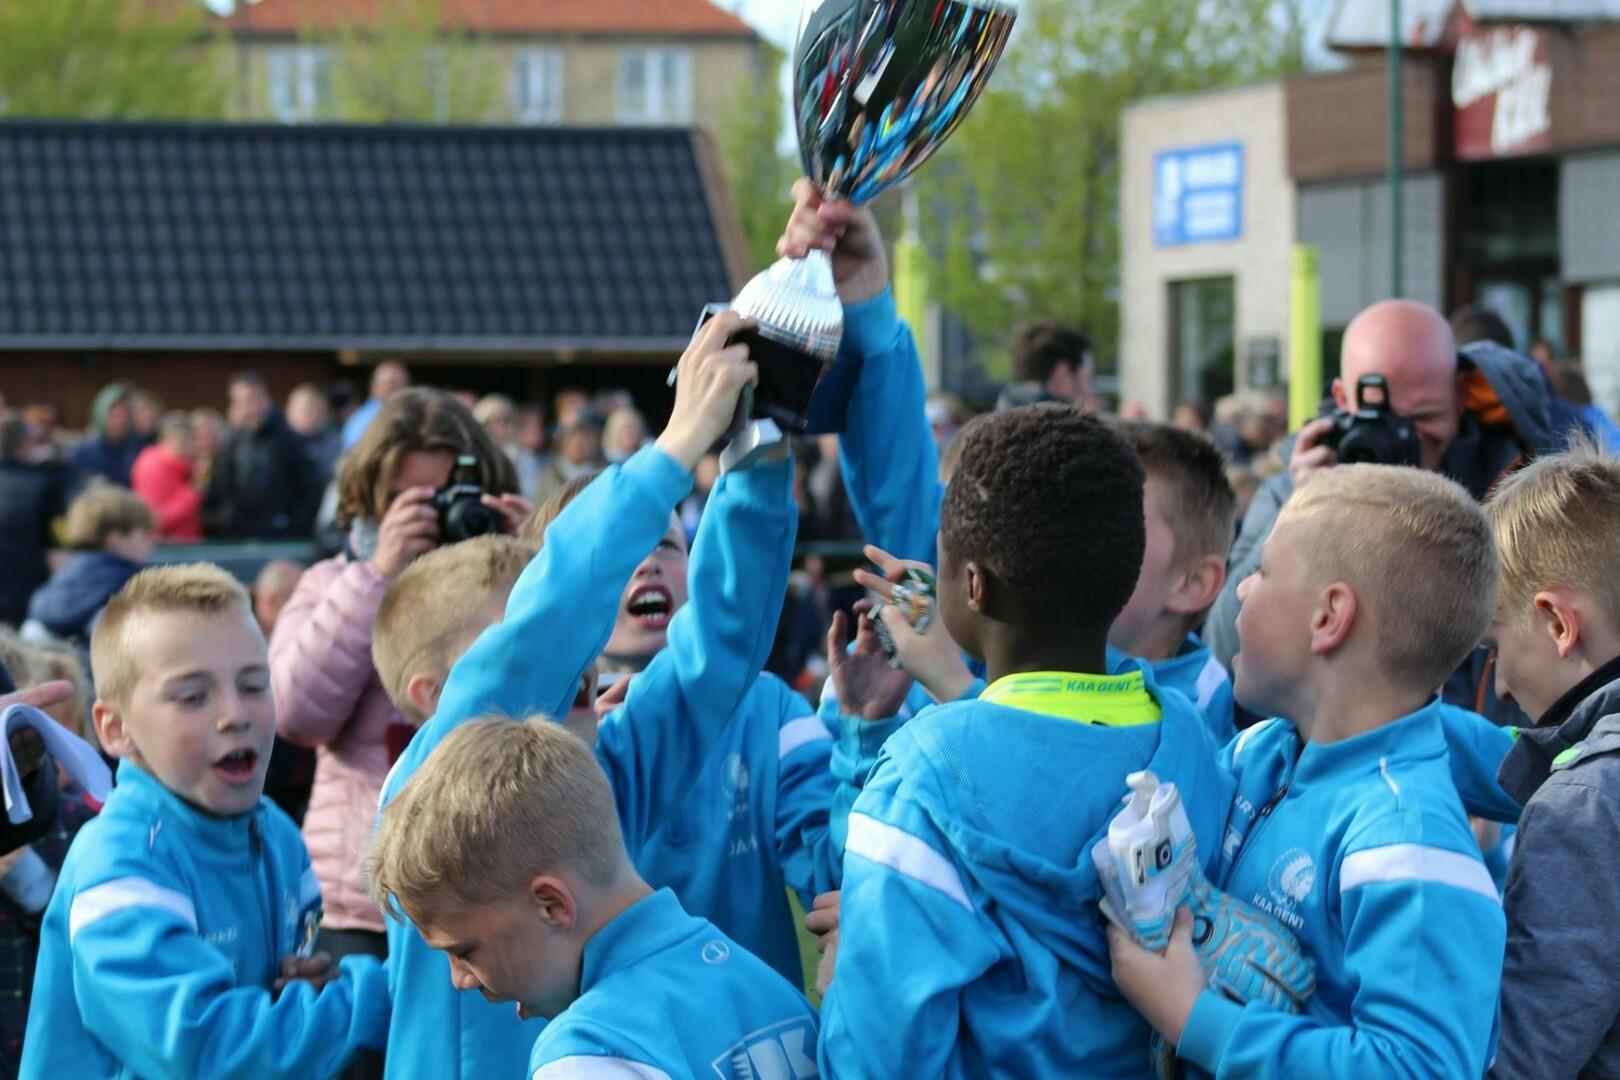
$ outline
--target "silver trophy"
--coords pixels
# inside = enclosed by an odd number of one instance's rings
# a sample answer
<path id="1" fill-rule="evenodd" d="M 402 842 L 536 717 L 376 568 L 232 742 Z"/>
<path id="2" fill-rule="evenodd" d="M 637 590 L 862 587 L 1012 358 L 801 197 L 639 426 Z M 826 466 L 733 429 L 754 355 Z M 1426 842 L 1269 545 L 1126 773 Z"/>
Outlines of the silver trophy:
<path id="1" fill-rule="evenodd" d="M 805 0 L 794 58 L 793 107 L 803 170 L 826 197 L 866 203 L 902 180 L 925 161 L 955 130 L 983 90 L 1009 38 L 1018 11 L 1014 0 Z M 747 283 L 730 306 L 758 326 L 744 336 L 760 369 L 760 384 L 738 417 L 730 443 L 721 456 L 722 471 L 746 468 L 790 433 L 806 433 L 817 386 L 836 358 L 842 331 L 842 312 L 828 255 L 817 250 L 804 259 L 782 259 Z"/>

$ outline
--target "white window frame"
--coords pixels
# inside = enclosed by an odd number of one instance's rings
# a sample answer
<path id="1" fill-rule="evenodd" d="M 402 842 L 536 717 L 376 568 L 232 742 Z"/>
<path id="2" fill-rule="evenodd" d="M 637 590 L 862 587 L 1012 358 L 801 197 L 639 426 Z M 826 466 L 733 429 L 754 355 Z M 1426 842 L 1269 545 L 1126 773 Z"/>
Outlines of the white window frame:
<path id="1" fill-rule="evenodd" d="M 513 57 L 510 90 L 512 114 L 515 122 L 527 124 L 556 124 L 563 120 L 563 53 L 558 48 L 525 48 L 517 51 Z"/>
<path id="2" fill-rule="evenodd" d="M 328 103 L 326 99 L 331 91 L 331 56 L 327 49 L 309 46 L 286 46 L 268 49 L 266 65 L 267 70 L 266 99 L 270 113 L 277 120 L 290 123 L 315 119 Z"/>
<path id="3" fill-rule="evenodd" d="M 691 122 L 693 90 L 692 57 L 690 49 L 678 47 L 624 49 L 619 56 L 616 101 L 618 122 L 628 124 L 683 124 Z M 642 81 L 639 95 L 631 84 L 638 73 Z"/>

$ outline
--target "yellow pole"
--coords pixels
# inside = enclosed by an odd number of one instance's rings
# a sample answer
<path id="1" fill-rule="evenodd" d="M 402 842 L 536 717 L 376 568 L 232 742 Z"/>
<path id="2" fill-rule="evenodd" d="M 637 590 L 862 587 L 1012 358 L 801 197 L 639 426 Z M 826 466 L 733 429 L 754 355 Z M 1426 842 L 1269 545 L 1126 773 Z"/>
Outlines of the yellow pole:
<path id="1" fill-rule="evenodd" d="M 1322 338 L 1318 252 L 1313 245 L 1295 244 L 1291 254 L 1290 295 L 1291 315 L 1289 377 L 1289 413 L 1291 429 L 1297 429 L 1317 415 L 1323 393 Z"/>

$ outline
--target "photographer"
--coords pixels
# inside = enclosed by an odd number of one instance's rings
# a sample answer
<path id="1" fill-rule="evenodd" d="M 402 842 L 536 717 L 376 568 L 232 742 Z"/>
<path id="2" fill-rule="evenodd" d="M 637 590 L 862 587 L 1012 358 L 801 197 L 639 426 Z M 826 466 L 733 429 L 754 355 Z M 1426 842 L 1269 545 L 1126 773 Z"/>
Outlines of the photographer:
<path id="1" fill-rule="evenodd" d="M 1481 500 L 1500 477 L 1535 454 L 1559 448 L 1567 438 L 1566 424 L 1556 419 L 1546 378 L 1531 360 L 1487 341 L 1469 344 L 1460 355 L 1447 321 L 1427 306 L 1392 299 L 1371 306 L 1353 320 L 1342 339 L 1342 377 L 1333 381 L 1332 396 L 1339 414 L 1356 410 L 1355 392 L 1365 376 L 1383 376 L 1393 417 L 1361 426 L 1385 430 L 1356 432 L 1356 440 L 1369 449 L 1388 447 L 1389 463 L 1400 463 L 1401 442 L 1393 430 L 1395 419 L 1408 421 L 1415 434 L 1415 464 L 1453 479 Z M 1232 550 L 1226 584 L 1206 622 L 1203 636 L 1217 658 L 1230 668 L 1238 643 L 1235 624 L 1239 608 L 1236 587 L 1258 568 L 1261 550 L 1282 506 L 1296 486 L 1339 461 L 1335 440 L 1348 437 L 1342 417 L 1326 416 L 1312 421 L 1278 447 L 1288 469 L 1262 484 L 1243 520 L 1241 533 Z M 1495 697 L 1488 658 L 1481 649 L 1445 685 L 1446 701 L 1493 716 L 1502 707 Z"/>
<path id="2" fill-rule="evenodd" d="M 356 952 L 386 955 L 382 914 L 369 897 L 362 873 L 383 779 L 412 732 L 391 706 L 372 665 L 372 624 L 388 584 L 418 556 L 444 543 L 481 532 L 515 532 L 531 509 L 517 494 L 514 467 L 465 407 L 442 390 L 410 389 L 391 396 L 341 463 L 339 479 L 340 519 L 349 530 L 344 552 L 308 569 L 280 614 L 270 644 L 270 663 L 279 737 L 317 751 L 316 773 L 303 831 L 326 907 L 319 946 L 335 958 Z M 471 487 L 447 493 L 452 478 Z"/>

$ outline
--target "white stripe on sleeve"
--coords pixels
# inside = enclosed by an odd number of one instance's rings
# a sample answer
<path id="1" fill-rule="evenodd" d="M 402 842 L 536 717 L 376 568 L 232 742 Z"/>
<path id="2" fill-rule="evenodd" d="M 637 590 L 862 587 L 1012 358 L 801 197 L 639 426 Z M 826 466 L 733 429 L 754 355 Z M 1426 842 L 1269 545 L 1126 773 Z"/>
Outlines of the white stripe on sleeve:
<path id="1" fill-rule="evenodd" d="M 300 908 L 306 908 L 321 901 L 321 887 L 312 867 L 306 867 L 303 873 L 300 884 Z"/>
<path id="2" fill-rule="evenodd" d="M 1225 685 L 1229 684 L 1229 676 L 1224 666 L 1213 655 L 1208 658 L 1195 684 L 1197 695 L 1196 705 L 1201 711 L 1207 708 L 1217 692 Z"/>
<path id="3" fill-rule="evenodd" d="M 137 877 L 125 877 L 94 886 L 76 894 L 70 906 L 69 921 L 70 942 L 82 930 L 110 916 L 132 908 L 148 908 L 170 912 L 186 922 L 194 932 L 197 928 L 195 908 L 190 898 L 176 891 Z"/>
<path id="4" fill-rule="evenodd" d="M 532 1080 L 671 1080 L 670 1074 L 653 1066 L 614 1057 L 587 1055 L 573 1055 L 544 1064 L 532 1073 Z"/>
<path id="5" fill-rule="evenodd" d="M 1495 902 L 1499 901 L 1499 896 L 1487 870 L 1479 858 L 1427 845 L 1404 843 L 1371 848 L 1355 852 L 1345 858 L 1340 871 L 1340 894 L 1366 884 L 1408 881 L 1432 882 L 1474 892 Z"/>
<path id="6" fill-rule="evenodd" d="M 812 742 L 820 740 L 831 741 L 832 735 L 818 715 L 809 715 L 791 721 L 779 728 L 778 760 L 784 759 L 798 749 Z"/>
<path id="7" fill-rule="evenodd" d="M 924 885 L 943 893 L 971 912 L 973 908 L 957 870 L 950 860 L 920 839 L 898 828 L 864 814 L 852 813 L 848 819 L 846 854 L 852 853 L 889 868 Z"/>

